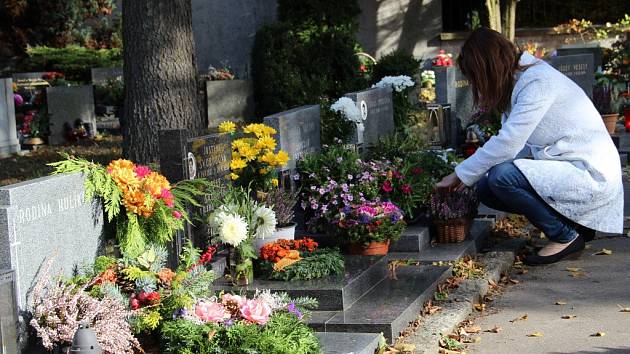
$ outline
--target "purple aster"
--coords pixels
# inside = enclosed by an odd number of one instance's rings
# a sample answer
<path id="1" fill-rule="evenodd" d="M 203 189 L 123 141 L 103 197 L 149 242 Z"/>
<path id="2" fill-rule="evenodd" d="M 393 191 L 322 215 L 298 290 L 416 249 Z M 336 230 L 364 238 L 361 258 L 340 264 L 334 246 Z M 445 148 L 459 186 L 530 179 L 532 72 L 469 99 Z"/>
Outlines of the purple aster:
<path id="1" fill-rule="evenodd" d="M 296 306 L 294 302 L 291 302 L 287 307 L 288 312 L 295 315 L 297 318 L 301 320 L 303 316 L 303 315 Z"/>
<path id="2" fill-rule="evenodd" d="M 300 180 L 300 176 L 299 174 L 295 174 L 292 176 L 293 180 L 297 181 Z"/>
<path id="3" fill-rule="evenodd" d="M 350 192 L 349 191 L 349 188 L 347 184 L 345 183 L 341 185 L 342 191 L 346 193 Z"/>
<path id="4" fill-rule="evenodd" d="M 174 311 L 172 316 L 173 318 L 173 320 L 176 320 L 178 318 L 183 317 L 187 315 L 187 310 L 184 308 L 180 308 L 182 309 L 176 310 Z"/>

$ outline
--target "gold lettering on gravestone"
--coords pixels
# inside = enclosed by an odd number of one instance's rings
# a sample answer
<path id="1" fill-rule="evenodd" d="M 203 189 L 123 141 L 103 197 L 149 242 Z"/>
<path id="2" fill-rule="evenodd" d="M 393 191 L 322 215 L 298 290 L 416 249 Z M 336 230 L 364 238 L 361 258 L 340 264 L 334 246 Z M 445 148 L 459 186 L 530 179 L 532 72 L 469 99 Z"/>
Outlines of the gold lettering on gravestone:
<path id="1" fill-rule="evenodd" d="M 586 75 L 587 74 L 588 66 L 585 62 L 580 64 L 563 64 L 558 66 L 558 70 L 562 72 L 565 75 L 569 77 L 580 76 Z"/>
<path id="2" fill-rule="evenodd" d="M 229 144 L 224 143 L 208 146 L 204 146 L 202 154 L 197 156 L 197 178 L 202 178 L 215 177 L 221 173 L 229 170 L 229 162 L 225 152 L 230 150 Z"/>
<path id="3" fill-rule="evenodd" d="M 454 87 L 457 88 L 461 88 L 468 87 L 469 85 L 469 83 L 467 79 L 464 79 L 460 80 L 456 80 L 454 84 Z"/>

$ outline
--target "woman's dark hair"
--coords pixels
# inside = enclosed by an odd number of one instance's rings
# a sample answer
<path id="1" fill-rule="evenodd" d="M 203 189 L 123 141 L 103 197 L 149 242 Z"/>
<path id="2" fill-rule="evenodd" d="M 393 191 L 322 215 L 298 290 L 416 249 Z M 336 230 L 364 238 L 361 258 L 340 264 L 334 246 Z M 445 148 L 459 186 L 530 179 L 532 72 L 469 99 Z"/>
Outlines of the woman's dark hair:
<path id="1" fill-rule="evenodd" d="M 500 33 L 484 27 L 474 30 L 464 44 L 457 60 L 458 66 L 471 85 L 475 105 L 489 110 L 495 109 L 502 113 L 508 110 L 515 80 L 514 75 L 515 71 L 521 69 L 518 64 L 520 52 L 516 46 Z"/>

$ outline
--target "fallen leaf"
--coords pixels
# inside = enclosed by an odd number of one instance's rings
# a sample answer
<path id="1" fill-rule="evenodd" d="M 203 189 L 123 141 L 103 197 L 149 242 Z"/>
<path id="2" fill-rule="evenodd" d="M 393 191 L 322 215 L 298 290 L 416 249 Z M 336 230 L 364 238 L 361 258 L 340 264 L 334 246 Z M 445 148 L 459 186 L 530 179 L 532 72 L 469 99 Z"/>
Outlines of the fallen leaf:
<path id="1" fill-rule="evenodd" d="M 500 333 L 498 332 L 502 331 L 502 327 L 498 326 L 496 326 L 490 329 L 485 331 L 485 332 L 494 333 Z"/>
<path id="2" fill-rule="evenodd" d="M 526 314 L 524 314 L 524 315 L 518 318 L 514 319 L 509 322 L 513 323 L 519 321 L 523 321 L 528 319 L 528 315 Z"/>
<path id="3" fill-rule="evenodd" d="M 585 245 L 585 250 L 589 250 L 592 249 L 592 245 Z"/>
<path id="4" fill-rule="evenodd" d="M 475 337 L 472 339 L 472 343 L 477 343 L 481 342 L 481 337 Z"/>
<path id="5" fill-rule="evenodd" d="M 489 279 L 488 281 L 489 285 L 493 286 L 497 286 L 496 282 L 492 279 Z"/>
<path id="6" fill-rule="evenodd" d="M 522 269 L 519 273 L 519 274 L 523 274 L 523 275 L 528 273 L 528 270 L 526 269 Z"/>
<path id="7" fill-rule="evenodd" d="M 568 275 L 574 278 L 579 278 L 585 276 L 585 273 L 583 272 L 572 272 Z"/>
<path id="8" fill-rule="evenodd" d="M 566 315 L 561 317 L 563 319 L 572 319 L 578 317 L 575 315 Z"/>
<path id="9" fill-rule="evenodd" d="M 474 309 L 480 312 L 484 311 L 486 306 L 485 304 L 474 304 Z"/>
<path id="10" fill-rule="evenodd" d="M 630 307 L 624 307 L 618 304 L 617 306 L 620 308 L 620 312 L 630 312 Z"/>
<path id="11" fill-rule="evenodd" d="M 474 325 L 472 326 L 468 326 L 463 328 L 467 333 L 471 333 L 472 334 L 481 332 L 481 327 Z"/>
<path id="12" fill-rule="evenodd" d="M 560 300 L 558 301 L 556 301 L 555 305 L 566 305 L 567 303 L 567 302 Z"/>
<path id="13" fill-rule="evenodd" d="M 569 267 L 565 269 L 568 271 L 571 272 L 582 272 L 582 268 L 570 267 Z"/>
<path id="14" fill-rule="evenodd" d="M 595 253 L 594 255 L 612 255 L 613 251 L 605 248 L 603 248 L 603 249 Z"/>
<path id="15" fill-rule="evenodd" d="M 598 332 L 592 335 L 590 336 L 597 337 L 603 337 L 607 334 L 604 332 Z"/>
<path id="16" fill-rule="evenodd" d="M 402 352 L 411 352 L 415 350 L 416 348 L 417 347 L 413 344 L 403 343 L 399 343 L 395 345 L 394 344 L 394 349 L 395 349 Z"/>
<path id="17" fill-rule="evenodd" d="M 529 337 L 541 337 L 544 335 L 540 332 L 533 332 L 533 333 L 526 335 Z"/>
<path id="18" fill-rule="evenodd" d="M 509 279 L 509 280 L 512 284 L 516 284 L 515 285 L 520 283 L 520 281 L 515 279 Z"/>

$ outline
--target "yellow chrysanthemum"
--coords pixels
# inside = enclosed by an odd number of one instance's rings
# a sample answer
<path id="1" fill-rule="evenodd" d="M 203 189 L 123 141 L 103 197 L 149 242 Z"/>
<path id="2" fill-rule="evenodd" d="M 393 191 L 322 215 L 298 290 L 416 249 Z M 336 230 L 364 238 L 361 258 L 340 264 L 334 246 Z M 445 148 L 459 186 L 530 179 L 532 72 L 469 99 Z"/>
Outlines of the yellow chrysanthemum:
<path id="1" fill-rule="evenodd" d="M 263 135 L 267 136 L 271 136 L 276 134 L 277 132 L 275 129 L 269 126 L 265 125 L 263 125 L 263 127 L 261 129 Z"/>
<path id="2" fill-rule="evenodd" d="M 165 189 L 170 190 L 170 185 L 167 179 L 162 175 L 156 172 L 151 172 L 144 180 L 144 188 L 149 194 L 155 198 L 159 198 L 162 194 L 162 190 Z"/>
<path id="3" fill-rule="evenodd" d="M 263 155 L 259 157 L 259 161 L 263 163 L 265 163 L 271 166 L 275 166 L 276 160 L 276 156 L 273 152 L 269 151 Z"/>
<path id="4" fill-rule="evenodd" d="M 241 138 L 241 139 L 234 140 L 231 144 L 231 145 L 234 150 L 238 150 L 244 146 L 250 146 L 245 138 Z"/>
<path id="5" fill-rule="evenodd" d="M 230 176 L 231 180 L 237 180 L 239 177 L 239 175 L 234 173 L 230 173 Z"/>
<path id="6" fill-rule="evenodd" d="M 289 158 L 288 154 L 284 151 L 280 150 L 276 156 L 276 157 L 275 161 L 277 166 L 283 166 L 287 164 L 289 160 Z"/>
<path id="7" fill-rule="evenodd" d="M 276 145 L 276 140 L 273 138 L 269 136 L 264 136 L 259 138 L 256 144 L 256 146 L 260 149 L 268 149 L 272 150 L 275 149 Z"/>
<path id="8" fill-rule="evenodd" d="M 134 163 L 128 160 L 124 159 L 116 159 L 118 160 L 111 161 L 107 168 L 108 171 L 116 169 L 128 169 L 133 170 L 135 166 Z"/>
<path id="9" fill-rule="evenodd" d="M 258 136 L 260 134 L 262 134 L 262 124 L 254 123 L 250 124 L 248 124 L 248 125 L 244 127 L 243 132 L 247 134 L 254 134 Z"/>
<path id="10" fill-rule="evenodd" d="M 236 124 L 233 122 L 229 121 L 225 121 L 221 123 L 220 123 L 218 128 L 221 133 L 234 133 L 236 130 Z"/>
<path id="11" fill-rule="evenodd" d="M 279 183 L 278 179 L 275 178 L 271 180 L 273 186 L 276 187 L 277 187 Z"/>
<path id="12" fill-rule="evenodd" d="M 233 159 L 230 163 L 230 167 L 233 171 L 235 170 L 239 170 L 245 168 L 247 165 L 246 161 L 240 158 L 236 159 Z"/>
<path id="13" fill-rule="evenodd" d="M 155 202 L 152 198 L 150 198 L 140 190 L 134 190 L 123 194 L 123 203 L 127 211 L 141 216 L 146 218 L 150 217 L 153 213 L 153 209 Z"/>
<path id="14" fill-rule="evenodd" d="M 139 188 L 141 182 L 138 178 L 133 168 L 121 167 L 126 165 L 121 163 L 115 164 L 113 162 L 108 166 L 107 170 L 112 178 L 123 193 L 126 191 Z"/>
<path id="15" fill-rule="evenodd" d="M 260 174 L 263 175 L 267 174 L 268 172 L 269 171 L 265 168 L 261 168 L 259 171 Z"/>
<path id="16" fill-rule="evenodd" d="M 248 162 L 251 161 L 256 160 L 258 154 L 259 154 L 260 150 L 257 148 L 252 147 L 248 145 L 242 145 L 238 150 L 238 152 L 241 156 L 243 158 Z"/>
<path id="17" fill-rule="evenodd" d="M 233 151 L 232 153 L 232 157 L 230 158 L 234 159 L 237 159 L 241 157 L 241 156 L 237 151 Z"/>

